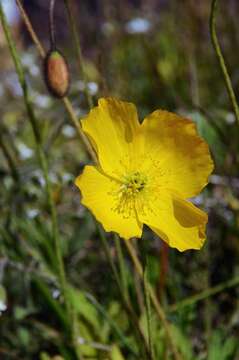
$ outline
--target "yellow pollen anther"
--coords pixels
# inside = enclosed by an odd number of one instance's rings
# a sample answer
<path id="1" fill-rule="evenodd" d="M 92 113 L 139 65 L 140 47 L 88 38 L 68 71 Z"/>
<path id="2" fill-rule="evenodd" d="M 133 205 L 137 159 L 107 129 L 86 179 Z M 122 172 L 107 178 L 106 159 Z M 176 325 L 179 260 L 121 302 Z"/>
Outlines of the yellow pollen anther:
<path id="1" fill-rule="evenodd" d="M 129 216 L 135 215 L 135 202 L 140 200 L 144 193 L 145 187 L 147 183 L 147 177 L 143 174 L 138 171 L 124 175 L 121 181 L 121 185 L 117 191 L 113 194 L 115 198 L 116 204 L 114 208 L 115 211 L 122 214 L 126 218 L 131 217 Z"/>
<path id="2" fill-rule="evenodd" d="M 128 194 L 133 196 L 137 194 L 144 189 L 144 188 L 146 184 L 147 180 L 145 176 L 139 172 L 136 172 L 132 174 L 126 174 L 128 175 L 124 176 L 123 182 L 123 186 L 124 192 Z"/>

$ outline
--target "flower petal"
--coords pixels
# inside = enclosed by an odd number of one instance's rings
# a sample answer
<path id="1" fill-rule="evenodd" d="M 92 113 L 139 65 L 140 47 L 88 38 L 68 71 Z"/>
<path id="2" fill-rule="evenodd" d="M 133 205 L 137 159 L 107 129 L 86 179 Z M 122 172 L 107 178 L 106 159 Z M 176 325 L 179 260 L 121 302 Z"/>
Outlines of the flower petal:
<path id="1" fill-rule="evenodd" d="M 83 173 L 79 176 L 77 178 L 75 182 L 76 186 L 81 190 L 82 198 L 82 204 L 92 211 L 97 220 L 101 223 L 106 231 L 113 231 L 118 233 L 122 237 L 128 239 L 132 237 L 141 237 L 142 233 L 142 224 L 139 223 L 135 216 L 133 217 L 125 218 L 114 209 L 115 203 L 114 195 L 117 191 L 119 187 L 118 183 L 99 172 L 95 166 L 85 166 Z"/>
<path id="2" fill-rule="evenodd" d="M 135 157 L 136 153 L 134 150 L 136 145 L 137 139 L 136 135 L 139 130 L 140 126 L 137 115 L 137 111 L 134 104 L 117 100 L 113 98 L 101 98 L 98 102 L 98 106 L 94 107 L 86 117 L 82 121 L 82 126 L 83 130 L 88 136 L 98 156 L 100 165 L 105 172 L 110 175 L 115 175 L 123 173 L 129 168 Z"/>
<path id="3" fill-rule="evenodd" d="M 158 178 L 160 185 L 176 192 L 183 198 L 188 198 L 197 195 L 208 182 L 208 177 L 213 169 L 213 163 L 206 142 L 197 135 L 195 124 L 191 120 L 185 119 L 175 114 L 161 110 L 157 110 L 148 116 L 143 122 L 141 126 L 144 138 L 144 154 L 150 154 L 151 159 L 156 160 L 158 164 L 159 174 Z M 148 166 L 146 161 L 145 166 Z"/>
<path id="4" fill-rule="evenodd" d="M 176 248 L 180 251 L 191 249 L 200 249 L 205 241 L 205 228 L 207 221 L 207 214 L 202 211 L 189 202 L 180 198 L 173 196 L 168 193 L 159 194 L 159 198 L 150 205 L 150 210 L 142 212 L 138 208 L 137 210 L 139 221 L 140 221 L 146 224 L 170 246 Z"/>

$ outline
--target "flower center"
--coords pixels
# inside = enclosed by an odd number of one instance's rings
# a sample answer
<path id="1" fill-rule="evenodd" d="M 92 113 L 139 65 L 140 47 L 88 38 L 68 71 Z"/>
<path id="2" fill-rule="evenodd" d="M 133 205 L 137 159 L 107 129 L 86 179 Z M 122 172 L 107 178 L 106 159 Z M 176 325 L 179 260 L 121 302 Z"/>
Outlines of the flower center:
<path id="1" fill-rule="evenodd" d="M 148 179 L 145 175 L 137 171 L 135 172 L 124 175 L 121 181 L 121 184 L 118 190 L 113 192 L 112 195 L 114 195 L 116 204 L 113 210 L 123 215 L 123 217 L 128 218 L 135 214 L 136 201 L 138 203 L 143 201 L 144 194 Z"/>
<path id="2" fill-rule="evenodd" d="M 135 196 L 144 189 L 145 185 L 146 185 L 147 179 L 145 175 L 140 173 L 141 172 L 134 172 L 136 173 L 129 174 L 124 176 L 123 180 L 122 191 L 125 195 L 130 196 Z"/>

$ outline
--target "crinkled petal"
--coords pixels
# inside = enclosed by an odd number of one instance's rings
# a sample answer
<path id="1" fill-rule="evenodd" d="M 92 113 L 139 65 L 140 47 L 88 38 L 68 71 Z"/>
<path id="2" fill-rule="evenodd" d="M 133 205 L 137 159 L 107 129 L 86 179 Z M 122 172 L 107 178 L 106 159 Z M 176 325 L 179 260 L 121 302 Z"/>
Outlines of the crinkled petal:
<path id="1" fill-rule="evenodd" d="M 82 204 L 86 206 L 93 213 L 96 218 L 103 226 L 106 231 L 113 231 L 118 233 L 122 237 L 126 239 L 133 237 L 141 237 L 142 233 L 142 224 L 139 223 L 135 216 L 125 218 L 115 210 L 115 199 L 114 197 L 120 187 L 118 183 L 99 172 L 95 166 L 85 166 L 82 174 L 76 178 L 75 185 L 81 190 L 82 198 Z"/>
<path id="2" fill-rule="evenodd" d="M 208 182 L 208 178 L 213 169 L 213 163 L 209 151 L 208 146 L 204 140 L 197 135 L 195 124 L 190 120 L 181 117 L 175 114 L 162 110 L 158 110 L 146 117 L 141 126 L 142 135 L 144 139 L 144 149 L 145 157 L 151 160 L 149 162 L 145 161 L 144 166 L 149 168 L 149 170 L 157 180 L 159 185 L 176 192 L 182 197 L 186 199 L 197 195 Z"/>
<path id="3" fill-rule="evenodd" d="M 176 248 L 180 251 L 191 249 L 200 249 L 205 241 L 205 228 L 207 221 L 207 214 L 193 205 L 193 204 L 185 200 L 167 193 L 161 193 L 155 201 L 150 204 L 148 209 L 142 212 L 141 209 L 137 209 L 139 221 L 145 223 L 171 247 Z"/>
<path id="4" fill-rule="evenodd" d="M 116 177 L 126 172 L 131 168 L 137 153 L 134 149 L 138 149 L 137 138 L 138 140 L 137 133 L 139 132 L 140 126 L 138 120 L 136 107 L 131 103 L 125 102 L 112 98 L 101 98 L 98 102 L 98 106 L 94 107 L 86 117 L 82 121 L 82 128 L 89 138 L 97 154 L 101 168 L 108 174 Z"/>

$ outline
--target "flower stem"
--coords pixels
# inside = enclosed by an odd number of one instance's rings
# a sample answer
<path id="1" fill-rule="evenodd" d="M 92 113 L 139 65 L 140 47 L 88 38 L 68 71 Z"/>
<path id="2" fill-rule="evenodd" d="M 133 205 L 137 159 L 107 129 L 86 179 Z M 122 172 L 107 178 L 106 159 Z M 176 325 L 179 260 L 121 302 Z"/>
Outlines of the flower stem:
<path id="1" fill-rule="evenodd" d="M 49 15 L 49 23 L 50 33 L 51 49 L 55 49 L 56 47 L 55 31 L 54 20 L 54 14 L 55 0 L 50 0 Z"/>
<path id="2" fill-rule="evenodd" d="M 85 71 L 83 58 L 80 40 L 79 33 L 78 35 L 74 14 L 73 16 L 72 5 L 72 1 L 70 0 L 64 0 L 65 5 L 67 10 L 69 21 L 70 26 L 76 51 L 77 53 L 78 64 L 80 73 L 82 76 L 85 87 L 85 92 L 89 108 L 89 109 L 93 107 L 93 100 L 88 87 L 87 83 L 87 79 Z"/>
<path id="3" fill-rule="evenodd" d="M 154 360 L 155 360 L 154 348 L 153 339 L 152 319 L 151 308 L 151 302 L 148 284 L 149 286 L 148 279 L 148 260 L 146 255 L 145 265 L 143 275 L 144 292 L 145 296 L 146 314 L 147 322 L 148 336 L 148 340 L 150 352 L 151 359 Z"/>
<path id="4" fill-rule="evenodd" d="M 142 349 L 145 354 L 141 354 L 146 356 L 146 359 L 148 359 L 150 355 L 150 350 L 148 346 L 147 341 L 144 335 L 138 322 L 138 319 L 136 314 L 130 302 L 130 301 L 129 297 L 125 297 L 124 289 L 122 288 L 119 274 L 112 258 L 109 245 L 104 232 L 100 225 L 97 222 L 97 225 L 100 237 L 101 240 L 108 260 L 114 275 L 116 282 L 118 288 L 121 296 L 123 305 L 137 333 L 139 340 L 140 348 L 141 350 L 141 344 L 143 345 L 143 349 Z"/>
<path id="5" fill-rule="evenodd" d="M 175 359 L 176 360 L 182 360 L 180 355 L 174 343 L 172 335 L 170 330 L 170 326 L 167 320 L 165 313 L 158 300 L 153 289 L 149 283 L 147 281 L 147 286 L 150 298 L 158 316 L 165 330 L 166 335 L 173 354 Z M 131 241 L 127 240 L 124 239 L 125 244 L 128 251 L 132 260 L 136 270 L 140 277 L 143 282 L 144 278 L 143 269 L 132 244 Z"/>
<path id="6" fill-rule="evenodd" d="M 21 0 L 15 0 L 18 7 L 23 20 L 28 31 L 33 41 L 36 46 L 41 57 L 44 59 L 46 54 L 44 49 L 41 43 L 32 26 L 28 16 L 23 7 Z"/>
<path id="7" fill-rule="evenodd" d="M 215 26 L 216 20 L 216 10 L 218 2 L 218 0 L 212 0 L 211 6 L 210 21 L 210 31 L 212 43 L 219 63 L 224 79 L 229 97 L 234 111 L 238 126 L 239 126 L 239 109 L 235 94 L 232 85 L 230 77 L 228 72 L 227 67 L 218 39 Z"/>
<path id="8" fill-rule="evenodd" d="M 118 235 L 116 233 L 114 236 L 114 240 L 118 258 L 120 274 L 121 284 L 122 284 L 122 288 L 124 295 L 127 300 L 129 299 L 128 286 L 126 269 L 125 262 L 123 255 L 121 243 L 121 241 Z"/>
<path id="9" fill-rule="evenodd" d="M 75 113 L 72 105 L 70 101 L 66 96 L 64 99 L 63 97 L 63 102 L 72 122 L 74 126 L 78 132 L 79 137 L 89 155 L 94 163 L 97 164 L 98 160 L 96 155 L 88 139 L 83 132 L 79 121 Z"/>
<path id="10" fill-rule="evenodd" d="M 71 305 L 69 299 L 66 278 L 63 259 L 62 255 L 56 210 L 53 198 L 49 176 L 48 165 L 47 159 L 45 154 L 43 150 L 41 136 L 33 108 L 30 99 L 28 88 L 26 81 L 24 72 L 22 66 L 15 44 L 8 26 L 4 12 L 0 2 L 0 17 L 5 36 L 8 44 L 9 48 L 16 70 L 21 87 L 23 92 L 23 96 L 28 116 L 33 132 L 35 140 L 37 153 L 42 170 L 45 181 L 46 190 L 48 205 L 50 211 L 52 224 L 52 231 L 54 246 L 56 253 L 57 263 L 59 275 L 59 281 L 62 293 L 64 297 L 67 314 L 70 328 L 72 332 L 71 323 L 72 325 L 72 312 Z M 71 337 L 73 337 L 73 333 L 71 333 Z"/>
<path id="11" fill-rule="evenodd" d="M 81 141 L 85 147 L 90 156 L 93 160 L 95 162 L 97 162 L 97 158 L 87 138 L 83 132 L 79 121 L 75 113 L 72 105 L 70 101 L 67 97 L 65 97 L 61 99 L 67 111 L 71 121 L 73 125 L 76 129 Z M 33 28 L 28 16 L 20 0 L 15 0 L 16 2 L 26 27 L 32 39 L 32 40 L 35 44 L 42 59 L 45 59 L 46 53 L 46 52 Z"/>

